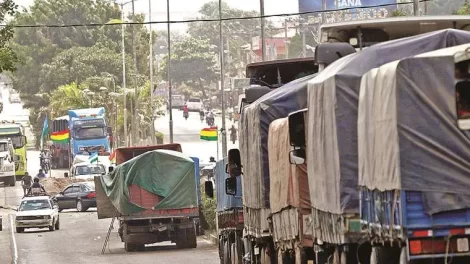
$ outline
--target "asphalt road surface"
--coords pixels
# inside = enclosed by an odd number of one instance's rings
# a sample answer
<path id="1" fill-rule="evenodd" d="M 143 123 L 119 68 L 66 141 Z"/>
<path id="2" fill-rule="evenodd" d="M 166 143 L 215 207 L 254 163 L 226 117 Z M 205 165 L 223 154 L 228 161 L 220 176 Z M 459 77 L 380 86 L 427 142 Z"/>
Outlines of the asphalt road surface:
<path id="1" fill-rule="evenodd" d="M 109 244 L 105 254 L 101 256 L 101 251 L 112 219 L 97 220 L 95 208 L 91 208 L 89 212 L 81 213 L 71 210 L 64 210 L 60 215 L 61 229 L 52 232 L 39 229 L 32 229 L 20 234 L 11 231 L 10 215 L 14 215 L 15 211 L 10 209 L 0 209 L 0 214 L 3 219 L 3 231 L 0 231 L 0 263 L 43 264 L 59 264 L 63 263 L 72 264 L 92 263 L 96 264 L 101 263 L 119 264 L 132 263 L 156 263 L 163 264 L 167 263 L 176 264 L 182 263 L 203 264 L 219 263 L 217 247 L 199 237 L 197 249 L 176 249 L 175 245 L 168 243 L 163 243 L 147 246 L 146 252 L 126 253 L 117 233 L 118 224 L 116 220 L 114 229 L 111 234 Z M 6 187 L 0 186 L 0 206 L 17 208 L 23 194 L 20 184 L 13 187 Z M 32 171 L 38 170 L 39 162 L 32 162 L 37 159 L 38 152 L 29 152 L 28 159 L 28 169 Z M 11 261 L 17 255 L 17 262 Z"/>

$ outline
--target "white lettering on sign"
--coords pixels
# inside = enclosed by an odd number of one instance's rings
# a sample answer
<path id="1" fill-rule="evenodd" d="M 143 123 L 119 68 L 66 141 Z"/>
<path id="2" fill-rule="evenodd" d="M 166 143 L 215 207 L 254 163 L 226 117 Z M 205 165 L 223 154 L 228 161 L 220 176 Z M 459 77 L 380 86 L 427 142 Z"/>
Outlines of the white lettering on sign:
<path id="1" fill-rule="evenodd" d="M 340 8 L 357 7 L 362 6 L 361 0 L 339 0 L 338 3 L 338 8 Z"/>

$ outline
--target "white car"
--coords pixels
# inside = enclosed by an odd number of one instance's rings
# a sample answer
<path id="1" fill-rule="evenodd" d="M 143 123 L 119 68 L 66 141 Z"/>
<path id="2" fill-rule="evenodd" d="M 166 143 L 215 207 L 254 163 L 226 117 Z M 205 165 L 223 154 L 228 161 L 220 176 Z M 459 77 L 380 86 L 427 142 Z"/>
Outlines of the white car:
<path id="1" fill-rule="evenodd" d="M 189 111 L 195 111 L 200 112 L 198 111 L 203 110 L 204 106 L 204 105 L 201 99 L 199 98 L 190 98 L 186 103 L 187 106 Z"/>
<path id="2" fill-rule="evenodd" d="M 71 176 L 73 177 L 86 179 L 93 178 L 96 176 L 101 176 L 107 173 L 107 167 L 103 164 L 90 164 L 87 162 L 81 162 L 73 165 L 71 171 Z M 110 164 L 107 164 L 109 168 Z"/>
<path id="3" fill-rule="evenodd" d="M 16 231 L 18 233 L 22 233 L 27 228 L 49 228 L 50 231 L 52 231 L 60 229 L 60 225 L 58 207 L 54 202 L 49 196 L 32 196 L 23 198 L 20 205 L 17 210 L 15 221 Z"/>

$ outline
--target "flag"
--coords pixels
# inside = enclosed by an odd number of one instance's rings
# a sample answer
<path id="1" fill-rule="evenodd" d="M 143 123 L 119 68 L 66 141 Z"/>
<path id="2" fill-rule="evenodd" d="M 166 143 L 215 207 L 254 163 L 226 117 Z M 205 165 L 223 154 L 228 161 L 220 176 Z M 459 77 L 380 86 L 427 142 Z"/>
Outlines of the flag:
<path id="1" fill-rule="evenodd" d="M 116 159 L 115 161 L 116 157 L 116 152 L 115 149 L 109 157 L 109 160 L 113 163 L 115 163 Z"/>
<path id="2" fill-rule="evenodd" d="M 49 132 L 48 119 L 47 114 L 44 120 L 43 127 L 43 128 L 40 141 L 40 146 L 42 150 L 43 148 L 43 144 L 44 138 Z"/>
<path id="3" fill-rule="evenodd" d="M 217 127 L 213 127 L 209 128 L 205 128 L 200 131 L 200 138 L 201 140 L 212 141 L 217 141 L 218 139 L 218 132 Z"/>
<path id="4" fill-rule="evenodd" d="M 94 152 L 96 153 L 91 154 L 88 161 L 90 162 L 88 163 L 93 163 L 98 161 L 98 153 Z"/>
<path id="5" fill-rule="evenodd" d="M 67 129 L 65 130 L 53 132 L 51 134 L 51 140 L 55 143 L 67 143 L 69 140 L 69 130 Z"/>

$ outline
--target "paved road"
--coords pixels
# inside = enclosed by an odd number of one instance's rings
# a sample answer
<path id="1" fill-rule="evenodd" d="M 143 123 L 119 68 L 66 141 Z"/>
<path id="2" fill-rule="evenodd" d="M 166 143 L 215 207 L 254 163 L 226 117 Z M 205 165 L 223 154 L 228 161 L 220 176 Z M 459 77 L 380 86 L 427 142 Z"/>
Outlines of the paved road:
<path id="1" fill-rule="evenodd" d="M 123 245 L 117 233 L 117 224 L 111 235 L 109 247 L 105 255 L 100 255 L 111 220 L 109 219 L 98 220 L 93 207 L 90 212 L 82 213 L 71 210 L 64 210 L 60 215 L 61 229 L 53 232 L 36 229 L 28 230 L 24 233 L 18 234 L 11 232 L 11 226 L 8 220 L 10 214 L 14 214 L 14 210 L 0 209 L 0 213 L 4 218 L 3 229 L 0 233 L 0 252 L 8 252 L 12 254 L 0 254 L 0 263 L 11 263 L 11 258 L 14 254 L 13 245 L 17 246 L 18 263 L 25 264 L 36 264 L 65 263 L 69 264 L 96 263 L 124 264 L 131 263 L 157 263 L 166 264 L 191 263 L 196 264 L 201 263 L 219 263 L 217 248 L 203 239 L 199 239 L 197 249 L 177 250 L 174 245 L 167 243 L 161 243 L 147 247 L 145 252 L 128 253 L 124 251 Z M 0 205 L 9 205 L 15 207 L 19 204 L 22 196 L 22 187 L 18 185 L 14 187 L 6 187 L 0 186 Z M 38 165 L 29 164 L 29 170 L 36 170 Z M 12 233 L 16 243 L 12 242 Z M 32 156 L 38 152 L 30 152 Z"/>
<path id="2" fill-rule="evenodd" d="M 211 156 L 216 158 L 217 154 L 217 143 L 205 141 L 200 140 L 200 130 L 207 127 L 206 123 L 200 121 L 199 113 L 195 112 L 190 112 L 187 120 L 184 119 L 182 111 L 174 109 L 173 112 L 173 120 L 174 142 L 182 144 L 183 152 L 190 156 L 199 157 L 202 162 L 207 162 Z M 158 118 L 155 122 L 156 129 L 165 135 L 165 142 L 169 142 L 169 115 L 167 114 L 166 116 Z M 227 135 L 227 145 L 228 149 L 234 148 L 238 148 L 238 141 L 233 144 L 229 140 L 229 135 Z M 222 120 L 220 116 L 216 116 L 214 124 L 220 127 L 222 123 Z M 222 158 L 222 151 L 221 136 L 219 136 L 219 158 Z M 234 122 L 226 119 L 226 129 L 228 130 Z"/>

